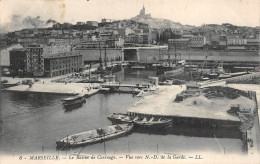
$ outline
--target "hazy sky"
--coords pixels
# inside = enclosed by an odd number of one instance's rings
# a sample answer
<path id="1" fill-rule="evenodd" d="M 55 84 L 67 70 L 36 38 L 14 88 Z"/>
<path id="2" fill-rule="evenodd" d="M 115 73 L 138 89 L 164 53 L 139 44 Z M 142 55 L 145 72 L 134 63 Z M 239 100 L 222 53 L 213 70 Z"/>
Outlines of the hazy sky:
<path id="1" fill-rule="evenodd" d="M 12 19 L 14 15 L 19 15 L 22 19 L 28 16 L 35 17 L 39 16 L 44 20 L 53 19 L 62 22 L 68 22 L 75 23 L 78 21 L 83 21 L 94 20 L 99 21 L 103 18 L 120 19 L 127 19 L 137 15 L 144 4 L 146 9 L 146 13 L 150 13 L 152 17 L 169 19 L 183 24 L 200 25 L 204 23 L 208 24 L 213 23 L 217 24 L 226 23 L 231 23 L 236 25 L 259 26 L 260 18 L 259 19 L 260 0 L 88 0 L 90 1 L 84 0 L 0 0 L 0 18 L 1 26 L 12 23 Z"/>

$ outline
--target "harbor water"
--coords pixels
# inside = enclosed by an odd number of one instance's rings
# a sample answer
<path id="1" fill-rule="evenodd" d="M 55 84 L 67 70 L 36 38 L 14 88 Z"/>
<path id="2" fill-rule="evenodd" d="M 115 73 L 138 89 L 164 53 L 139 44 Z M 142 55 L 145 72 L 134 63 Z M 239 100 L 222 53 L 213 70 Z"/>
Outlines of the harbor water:
<path id="1" fill-rule="evenodd" d="M 99 93 L 86 99 L 86 103 L 81 107 L 67 112 L 63 107 L 60 99 L 67 96 L 62 95 L 35 93 L 26 93 L 1 91 L 1 98 L 0 112 L 1 122 L 0 149 L 1 154 L 8 154 L 12 155 L 32 153 L 76 153 L 80 152 L 84 154 L 126 154 L 130 153 L 134 154 L 145 153 L 174 153 L 181 154 L 197 152 L 203 155 L 203 152 L 211 152 L 231 154 L 242 154 L 242 144 L 238 130 L 230 130 L 202 128 L 198 128 L 183 125 L 183 126 L 174 127 L 167 132 L 159 133 L 155 131 L 143 130 L 136 130 L 130 135 L 103 143 L 91 145 L 86 147 L 69 150 L 65 152 L 57 150 L 55 141 L 60 138 L 67 135 L 77 133 L 110 125 L 112 123 L 105 117 L 114 112 L 120 112 L 125 113 L 128 107 L 135 102 L 138 98 L 131 94 L 121 93 L 109 93 L 103 94 Z M 155 72 L 143 71 L 131 71 L 124 70 L 116 73 L 116 79 L 121 82 L 135 83 L 148 82 L 147 77 L 155 75 Z"/>

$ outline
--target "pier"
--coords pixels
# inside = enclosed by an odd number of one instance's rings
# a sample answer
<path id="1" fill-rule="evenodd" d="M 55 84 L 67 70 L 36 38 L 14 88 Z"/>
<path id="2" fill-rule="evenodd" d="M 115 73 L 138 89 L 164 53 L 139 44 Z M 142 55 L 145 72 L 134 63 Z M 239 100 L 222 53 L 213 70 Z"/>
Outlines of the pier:
<path id="1" fill-rule="evenodd" d="M 187 88 L 184 86 L 172 86 L 164 87 L 160 86 L 160 89 L 164 91 L 157 94 L 146 96 L 140 99 L 134 104 L 129 107 L 128 113 L 132 115 L 157 116 L 166 117 L 172 118 L 176 124 L 183 122 L 190 124 L 207 124 L 215 126 L 240 126 L 240 119 L 227 113 L 227 111 L 230 107 L 230 104 L 235 104 L 239 101 L 243 102 L 247 101 L 246 103 L 250 105 L 252 100 L 245 98 L 239 98 L 239 100 L 228 100 L 218 99 L 210 100 L 206 98 L 200 97 L 200 101 L 190 97 L 187 101 L 180 103 L 174 102 L 177 94 L 185 90 Z M 219 103 L 221 105 L 215 105 Z"/>
<path id="2" fill-rule="evenodd" d="M 4 90 L 11 91 L 23 92 L 42 93 L 62 94 L 69 95 L 77 95 L 79 94 L 88 97 L 97 93 L 98 93 L 100 85 L 101 84 L 92 84 L 92 85 L 84 83 L 56 83 L 45 81 L 43 84 L 43 81 L 37 81 L 39 82 L 35 82 L 31 87 L 29 85 L 25 85 L 21 84 L 16 86 L 4 89 Z"/>
<path id="3" fill-rule="evenodd" d="M 219 80 L 213 80 L 215 81 L 210 80 L 202 82 L 200 82 L 198 83 L 201 89 L 202 88 L 211 86 L 215 86 L 224 85 L 230 83 L 235 83 L 244 82 L 256 79 L 259 79 L 260 77 L 260 72 L 254 72 L 256 73 L 252 73 L 244 75 L 233 77 L 225 79 Z"/>
<path id="4" fill-rule="evenodd" d="M 117 88 L 121 87 L 128 88 L 139 88 L 137 89 L 147 88 L 147 85 L 132 84 L 127 84 L 113 83 L 107 83 L 109 84 L 105 83 L 107 84 L 102 84 L 100 85 L 104 88 Z"/>
<path id="5" fill-rule="evenodd" d="M 149 87 L 153 85 L 151 84 L 146 85 L 134 84 L 128 84 L 112 83 L 108 83 L 104 84 L 101 84 L 102 89 L 103 88 L 107 88 L 110 90 L 108 91 L 114 92 L 118 92 L 133 93 L 139 93 L 142 89 L 151 88 Z M 137 91 L 134 89 L 138 89 Z"/>

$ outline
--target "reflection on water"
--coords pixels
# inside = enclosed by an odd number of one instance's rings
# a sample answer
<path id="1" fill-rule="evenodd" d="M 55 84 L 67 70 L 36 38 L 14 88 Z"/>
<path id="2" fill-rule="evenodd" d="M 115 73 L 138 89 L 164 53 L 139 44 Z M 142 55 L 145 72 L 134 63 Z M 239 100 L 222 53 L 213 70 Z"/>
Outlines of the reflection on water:
<path id="1" fill-rule="evenodd" d="M 41 153 L 44 149 L 44 152 L 56 153 L 56 146 L 55 141 L 60 138 L 68 134 L 73 134 L 110 125 L 112 124 L 105 116 L 114 112 L 120 112 L 125 113 L 128 106 L 138 99 L 130 94 L 121 94 L 117 93 L 109 94 L 97 94 L 91 97 L 87 98 L 85 103 L 79 108 L 66 112 L 60 99 L 67 96 L 60 95 L 33 93 L 5 92 L 1 92 L 1 102 L 0 115 L 3 122 L 0 140 L 0 153 L 13 154 L 38 152 Z M 238 132 L 234 131 L 218 129 L 213 130 L 209 129 L 197 128 L 186 126 L 176 126 L 169 130 L 161 133 L 157 133 L 143 129 L 138 129 L 130 135 L 106 142 L 104 151 L 104 143 L 92 145 L 86 147 L 69 150 L 67 153 L 80 152 L 87 154 L 98 154 L 106 152 L 107 154 L 132 153 L 155 153 L 159 151 L 161 153 L 170 152 L 195 152 L 212 151 L 222 153 L 219 144 L 225 148 L 226 153 L 237 153 L 241 154 L 241 143 Z M 115 76 L 123 81 L 131 79 L 128 83 L 144 82 L 147 77 L 152 75 L 152 72 L 142 72 L 138 76 L 125 71 L 125 73 L 119 72 Z"/>

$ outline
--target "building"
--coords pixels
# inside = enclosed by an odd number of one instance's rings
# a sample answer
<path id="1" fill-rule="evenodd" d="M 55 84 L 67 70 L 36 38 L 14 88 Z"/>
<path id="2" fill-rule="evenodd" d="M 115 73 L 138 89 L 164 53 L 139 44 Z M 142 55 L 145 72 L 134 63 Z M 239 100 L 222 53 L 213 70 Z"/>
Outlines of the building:
<path id="1" fill-rule="evenodd" d="M 45 58 L 44 59 L 44 64 L 45 76 L 51 77 L 56 76 L 62 75 L 70 73 L 77 72 L 81 71 L 83 67 L 82 55 L 76 52 L 69 52 L 65 53 L 61 53 L 52 55 Z"/>
<path id="2" fill-rule="evenodd" d="M 72 24 L 65 22 L 67 23 L 63 23 L 62 25 L 63 29 L 66 29 L 71 27 L 72 25 Z"/>
<path id="3" fill-rule="evenodd" d="M 248 51 L 258 51 L 260 46 L 260 40 L 258 39 L 247 39 L 247 45 L 246 46 Z"/>
<path id="4" fill-rule="evenodd" d="M 85 23 L 83 22 L 77 22 L 76 25 L 85 25 Z"/>
<path id="5" fill-rule="evenodd" d="M 98 22 L 96 21 L 87 21 L 86 24 L 91 26 L 98 27 Z"/>
<path id="6" fill-rule="evenodd" d="M 16 75 L 23 76 L 28 74 L 29 64 L 29 60 L 27 50 L 24 48 L 20 48 L 16 49 L 10 50 L 10 68 L 13 73 L 12 74 L 12 75 Z"/>
<path id="7" fill-rule="evenodd" d="M 225 35 L 221 35 L 219 38 L 219 48 L 225 50 L 227 47 L 227 36 Z"/>
<path id="8" fill-rule="evenodd" d="M 239 36 L 228 36 L 227 39 L 227 45 L 230 46 L 228 45 L 235 46 L 246 45 L 247 43 L 247 39 L 240 38 Z"/>
<path id="9" fill-rule="evenodd" d="M 53 23 L 53 27 L 54 29 L 58 29 L 62 28 L 62 24 L 58 23 L 54 24 Z"/>
<path id="10" fill-rule="evenodd" d="M 70 36 L 66 37 L 57 37 L 53 38 L 54 40 L 53 42 L 57 45 L 74 45 L 79 43 L 80 42 L 80 38 L 79 37 L 75 37 Z"/>
<path id="11" fill-rule="evenodd" d="M 104 48 L 109 46 L 106 44 L 106 41 L 85 41 L 83 42 L 82 42 L 76 46 L 76 49 L 81 49 L 96 48 Z"/>
<path id="12" fill-rule="evenodd" d="M 145 33 L 144 32 L 141 36 L 143 37 L 143 44 L 149 44 L 150 42 L 149 38 L 149 34 Z"/>
<path id="13" fill-rule="evenodd" d="M 3 38 L 0 36 L 0 47 L 5 47 L 9 44 L 7 44 L 7 39 Z"/>
<path id="14" fill-rule="evenodd" d="M 173 50 L 184 49 L 190 49 L 190 39 L 188 38 L 184 38 L 180 39 L 170 39 L 168 40 L 168 44 L 169 50 Z"/>
<path id="15" fill-rule="evenodd" d="M 125 46 L 124 45 L 125 39 L 120 37 L 119 36 L 118 40 L 115 41 L 115 46 L 116 48 L 121 47 Z"/>
<path id="16" fill-rule="evenodd" d="M 22 38 L 18 38 L 18 44 L 19 42 L 22 46 L 27 47 L 27 46 L 33 44 L 31 43 L 45 44 L 47 45 L 56 41 L 55 40 L 54 38 L 46 37 L 20 37 Z"/>
<path id="17" fill-rule="evenodd" d="M 143 7 L 140 11 L 139 16 L 145 16 L 145 7 L 143 5 Z"/>
<path id="18" fill-rule="evenodd" d="M 129 43 L 142 44 L 144 43 L 143 38 L 144 40 L 143 36 L 138 35 L 134 34 L 129 34 L 128 37 L 125 38 L 125 43 Z"/>
<path id="19" fill-rule="evenodd" d="M 2 63 L 0 63 L 1 67 L 9 67 L 10 65 L 10 51 L 13 49 L 19 49 L 24 47 L 20 44 L 15 44 L 5 47 L 0 47 L 0 60 L 1 58 L 0 62 Z"/>
<path id="20" fill-rule="evenodd" d="M 44 52 L 45 46 L 42 44 L 32 44 L 27 47 L 26 46 L 27 52 L 27 74 L 29 74 L 29 73 L 33 76 L 39 77 L 44 75 Z"/>
<path id="21" fill-rule="evenodd" d="M 146 14 L 145 12 L 145 8 L 143 4 L 143 7 L 140 11 L 139 15 L 136 16 L 138 17 L 142 17 L 145 18 L 143 17 L 150 18 L 151 16 L 151 14 Z"/>
<path id="22" fill-rule="evenodd" d="M 111 34 L 109 33 L 100 33 L 99 35 L 99 39 L 105 41 L 111 38 Z"/>
<path id="23" fill-rule="evenodd" d="M 206 38 L 203 36 L 194 36 L 190 38 L 190 47 L 193 48 L 198 48 L 202 49 L 203 47 L 206 43 Z"/>

